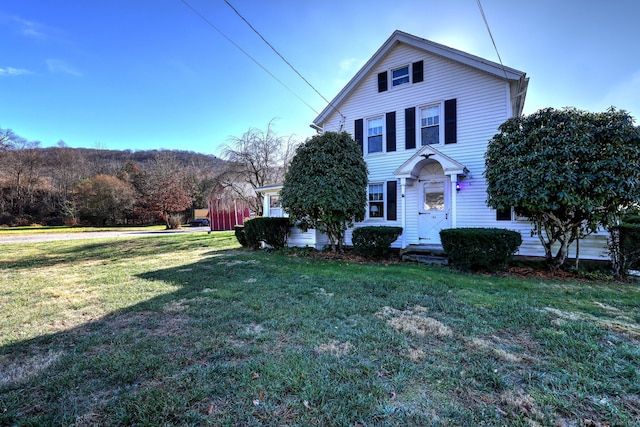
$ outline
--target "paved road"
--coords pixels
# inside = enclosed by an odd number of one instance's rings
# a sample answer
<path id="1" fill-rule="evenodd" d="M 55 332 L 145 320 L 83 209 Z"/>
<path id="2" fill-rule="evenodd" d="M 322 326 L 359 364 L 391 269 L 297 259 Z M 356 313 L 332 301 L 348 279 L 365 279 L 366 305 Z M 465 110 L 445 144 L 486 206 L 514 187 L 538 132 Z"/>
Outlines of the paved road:
<path id="1" fill-rule="evenodd" d="M 16 235 L 4 234 L 0 231 L 0 244 L 25 243 L 30 243 L 63 240 L 73 240 L 99 238 L 113 238 L 126 237 L 124 238 L 151 236 L 160 236 L 169 234 L 200 233 L 208 232 L 210 227 L 187 227 L 180 230 L 134 231 L 114 231 L 92 232 L 58 233 L 47 233 L 25 234 Z"/>

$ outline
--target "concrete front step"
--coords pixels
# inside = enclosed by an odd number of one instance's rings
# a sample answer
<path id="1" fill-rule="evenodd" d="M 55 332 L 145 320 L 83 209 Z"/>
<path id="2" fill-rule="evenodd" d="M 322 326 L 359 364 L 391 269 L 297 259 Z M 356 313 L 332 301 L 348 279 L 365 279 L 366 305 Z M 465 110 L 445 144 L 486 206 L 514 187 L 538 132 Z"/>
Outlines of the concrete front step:
<path id="1" fill-rule="evenodd" d="M 432 265 L 448 265 L 448 258 L 445 256 L 430 255 L 426 255 L 415 253 L 410 253 L 408 254 L 403 254 L 401 258 L 403 262 L 415 262 Z"/>
<path id="2" fill-rule="evenodd" d="M 400 256 L 403 261 L 416 262 L 430 264 L 444 265 L 448 264 L 448 258 L 441 245 L 410 245 L 400 251 Z"/>

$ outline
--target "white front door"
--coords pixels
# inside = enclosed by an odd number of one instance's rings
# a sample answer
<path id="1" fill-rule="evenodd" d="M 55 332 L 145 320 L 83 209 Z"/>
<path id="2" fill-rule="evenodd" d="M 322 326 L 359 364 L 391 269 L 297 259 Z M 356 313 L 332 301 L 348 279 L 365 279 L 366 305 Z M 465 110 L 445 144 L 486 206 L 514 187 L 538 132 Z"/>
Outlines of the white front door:
<path id="1" fill-rule="evenodd" d="M 419 184 L 420 191 L 418 227 L 419 237 L 421 244 L 439 244 L 440 240 L 439 231 L 449 227 L 450 193 L 449 183 L 450 179 L 446 176 L 439 177 L 420 179 Z"/>

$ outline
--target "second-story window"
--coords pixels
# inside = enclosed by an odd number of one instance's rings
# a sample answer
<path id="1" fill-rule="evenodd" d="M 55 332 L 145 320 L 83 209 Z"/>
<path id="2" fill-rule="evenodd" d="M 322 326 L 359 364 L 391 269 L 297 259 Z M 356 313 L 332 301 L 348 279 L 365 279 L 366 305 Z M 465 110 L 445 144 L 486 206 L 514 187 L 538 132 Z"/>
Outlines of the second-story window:
<path id="1" fill-rule="evenodd" d="M 409 65 L 404 67 L 392 70 L 392 86 L 398 86 L 410 82 L 409 75 Z"/>
<path id="2" fill-rule="evenodd" d="M 383 120 L 382 116 L 377 118 L 367 120 L 368 134 L 368 153 L 382 152 L 383 146 Z"/>
<path id="3" fill-rule="evenodd" d="M 428 145 L 439 144 L 440 140 L 440 123 L 439 116 L 440 106 L 434 106 L 424 107 L 420 109 L 421 146 Z"/>

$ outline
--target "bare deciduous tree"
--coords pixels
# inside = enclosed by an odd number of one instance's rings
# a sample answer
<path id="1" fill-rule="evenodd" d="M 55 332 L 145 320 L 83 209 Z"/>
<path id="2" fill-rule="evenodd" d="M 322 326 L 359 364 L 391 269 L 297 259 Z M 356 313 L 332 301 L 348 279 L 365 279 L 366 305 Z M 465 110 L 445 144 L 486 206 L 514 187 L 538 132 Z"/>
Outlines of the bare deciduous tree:
<path id="1" fill-rule="evenodd" d="M 293 136 L 278 136 L 274 129 L 274 119 L 268 123 L 266 130 L 251 128 L 240 137 L 231 137 L 228 144 L 223 149 L 223 155 L 229 162 L 219 178 L 219 182 L 225 189 L 229 190 L 239 198 L 247 202 L 253 211 L 258 215 L 262 215 L 263 205 L 263 196 L 255 189 L 266 185 L 282 183 L 288 166 L 294 154 L 298 143 Z"/>
<path id="2" fill-rule="evenodd" d="M 7 145 L 7 149 L 4 155 L 4 169 L 9 176 L 10 184 L 10 203 L 14 212 L 19 216 L 24 214 L 26 208 L 33 204 L 34 191 L 40 178 L 38 167 L 40 162 L 39 141 L 31 141 L 13 134 L 5 142 Z"/>
<path id="3" fill-rule="evenodd" d="M 179 228 L 183 219 L 181 213 L 192 205 L 193 197 L 193 183 L 183 165 L 178 162 L 174 154 L 167 152 L 161 152 L 156 155 L 154 161 L 148 169 L 141 175 L 142 179 L 138 190 L 142 193 L 141 197 L 144 209 L 148 213 L 164 219 L 168 229 Z"/>

